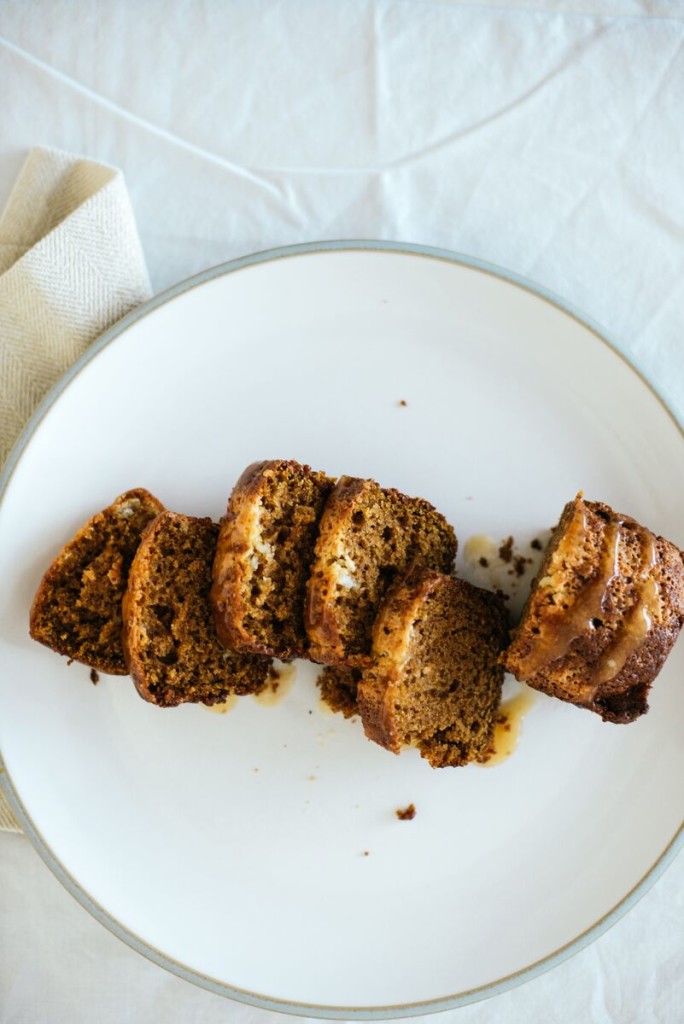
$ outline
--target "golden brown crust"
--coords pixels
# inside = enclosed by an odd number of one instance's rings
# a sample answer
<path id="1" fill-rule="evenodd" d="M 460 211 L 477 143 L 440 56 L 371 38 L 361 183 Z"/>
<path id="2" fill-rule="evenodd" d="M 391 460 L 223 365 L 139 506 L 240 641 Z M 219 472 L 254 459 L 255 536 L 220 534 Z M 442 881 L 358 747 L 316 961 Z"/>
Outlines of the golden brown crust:
<path id="1" fill-rule="evenodd" d="M 411 644 L 411 626 L 417 619 L 428 595 L 443 583 L 441 574 L 427 570 L 415 574 L 391 588 L 381 607 L 373 629 L 372 665 L 375 671 L 366 671 L 357 690 L 357 698 L 366 737 L 398 755 L 404 741 L 395 712 L 395 705 L 398 699 L 398 688 L 403 675 Z"/>
<path id="2" fill-rule="evenodd" d="M 122 675 L 127 673 L 121 639 L 121 605 L 131 562 L 146 524 L 163 509 L 163 505 L 145 489 L 136 487 L 119 496 L 106 508 L 89 519 L 58 554 L 42 578 L 31 607 L 29 632 L 33 638 L 61 654 L 104 673 Z"/>
<path id="3" fill-rule="evenodd" d="M 346 534 L 350 527 L 352 517 L 360 504 L 374 493 L 378 485 L 371 480 L 341 476 L 328 500 L 320 522 L 311 574 L 307 586 L 305 620 L 309 643 L 310 658 L 314 661 L 333 666 L 344 666 L 352 663 L 342 632 L 342 624 L 336 609 L 334 597 L 336 588 L 337 568 L 344 551 Z"/>
<path id="4" fill-rule="evenodd" d="M 456 540 L 453 530 L 443 517 L 425 499 L 409 497 L 392 488 L 382 488 L 373 480 L 341 476 L 328 500 L 321 519 L 311 572 L 307 587 L 306 624 L 312 660 L 328 665 L 363 669 L 369 662 L 372 624 L 382 599 L 393 580 L 405 574 L 413 566 L 423 565 L 446 572 L 450 571 L 456 554 Z"/>
<path id="5" fill-rule="evenodd" d="M 254 504 L 258 497 L 261 485 L 263 470 L 272 464 L 268 459 L 251 464 L 244 470 L 232 491 L 225 516 L 221 521 L 212 574 L 211 600 L 217 634 L 222 643 L 229 649 L 253 649 L 251 636 L 243 627 L 247 607 L 245 603 L 247 571 L 247 559 L 252 549 L 252 533 Z M 254 653 L 267 653 L 263 648 Z"/>
<path id="6" fill-rule="evenodd" d="M 134 559 L 129 572 L 127 586 L 122 599 L 122 643 L 126 668 L 131 677 L 138 692 L 148 701 L 152 701 L 146 681 L 146 673 L 139 651 L 142 630 L 135 614 L 135 606 L 145 582 L 147 574 L 146 557 L 146 548 L 154 539 L 159 523 L 159 517 L 155 517 L 148 525 L 144 531 Z"/>
<path id="7" fill-rule="evenodd" d="M 334 482 L 324 474 L 292 460 L 268 460 L 252 464 L 244 471 L 232 492 L 220 530 L 213 570 L 211 598 L 217 632 L 222 642 L 233 650 L 267 654 L 286 660 L 307 655 L 308 643 L 304 623 L 305 588 L 321 513 Z"/>
<path id="8" fill-rule="evenodd" d="M 657 536 L 630 517 L 617 513 L 604 503 L 586 501 L 580 496 L 566 505 L 549 544 L 520 620 L 502 662 L 517 678 L 542 691 L 598 713 L 605 721 L 628 723 L 648 711 L 648 691 L 678 635 L 684 616 L 684 566 L 681 553 L 674 545 Z"/>
<path id="9" fill-rule="evenodd" d="M 501 599 L 496 595 L 430 569 L 419 568 L 394 585 L 387 594 L 374 625 L 371 662 L 358 685 L 357 698 L 366 736 L 396 754 L 405 745 L 415 746 L 433 767 L 457 766 L 485 758 L 490 748 L 503 678 L 497 659 L 507 639 L 507 616 Z"/>
<path id="10" fill-rule="evenodd" d="M 206 518 L 201 519 L 164 511 L 146 529 L 132 564 L 123 605 L 123 642 L 127 665 L 138 692 L 146 701 L 168 707 L 187 702 L 220 703 L 232 695 L 259 692 L 265 685 L 270 658 L 234 653 L 225 649 L 216 636 L 209 598 L 212 566 L 219 526 Z"/>

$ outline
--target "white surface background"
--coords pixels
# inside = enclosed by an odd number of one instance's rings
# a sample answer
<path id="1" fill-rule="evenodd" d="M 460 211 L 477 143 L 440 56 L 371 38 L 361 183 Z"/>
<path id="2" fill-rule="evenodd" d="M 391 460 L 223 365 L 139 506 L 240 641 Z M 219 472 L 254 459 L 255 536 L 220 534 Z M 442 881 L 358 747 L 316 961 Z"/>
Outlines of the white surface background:
<path id="1" fill-rule="evenodd" d="M 684 309 L 684 11 L 678 0 L 464 4 L 418 0 L 330 3 L 263 0 L 193 2 L 0 1 L 0 203 L 4 201 L 28 148 L 39 143 L 114 163 L 125 171 L 156 291 L 211 264 L 276 245 L 323 239 L 369 237 L 442 246 L 499 263 L 552 289 L 601 322 L 684 415 L 682 316 Z M 24 838 L 4 834 L 0 838 L 0 1022 L 216 1021 L 275 1022 L 277 1016 L 232 1003 L 188 985 L 145 961 L 103 930 L 60 888 Z M 680 1022 L 684 1020 L 684 863 L 681 856 L 637 907 L 600 940 L 549 974 L 488 1002 L 443 1014 L 453 1024 L 496 1021 Z"/>

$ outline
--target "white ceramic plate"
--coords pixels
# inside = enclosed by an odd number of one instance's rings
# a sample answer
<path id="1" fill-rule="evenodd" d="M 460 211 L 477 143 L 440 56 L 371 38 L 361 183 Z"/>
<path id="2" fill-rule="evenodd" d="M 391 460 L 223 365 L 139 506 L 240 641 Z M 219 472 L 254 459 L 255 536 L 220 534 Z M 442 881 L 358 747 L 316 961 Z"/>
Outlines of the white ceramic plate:
<path id="1" fill-rule="evenodd" d="M 513 539 L 519 552 L 555 522 L 564 503 L 581 488 L 683 545 L 684 445 L 681 432 L 656 395 L 594 328 L 523 282 L 445 253 L 345 244 L 283 251 L 219 268 L 175 289 L 111 331 L 40 411 L 6 477 L 0 512 L 0 740 L 8 789 L 39 851 L 76 897 L 115 933 L 160 964 L 216 991 L 267 1007 L 325 1016 L 395 1016 L 459 1005 L 530 977 L 596 936 L 635 900 L 673 855 L 683 815 L 684 646 L 678 644 L 654 688 L 650 714 L 631 726 L 606 726 L 594 715 L 542 697 L 528 716 L 517 752 L 496 767 L 435 771 L 411 752 L 395 757 L 365 740 L 359 723 L 321 712 L 312 670 L 301 664 L 289 696 L 270 708 L 247 698 L 225 716 L 194 706 L 162 711 L 142 702 L 126 678 L 104 678 L 93 687 L 87 672 L 28 640 L 27 613 L 40 575 L 58 548 L 87 517 L 129 487 L 145 485 L 174 510 L 219 517 L 241 468 L 254 459 L 287 456 L 337 474 L 367 475 L 434 502 L 455 525 L 462 546 L 474 534 Z M 398 821 L 395 811 L 413 802 L 414 820 Z"/>

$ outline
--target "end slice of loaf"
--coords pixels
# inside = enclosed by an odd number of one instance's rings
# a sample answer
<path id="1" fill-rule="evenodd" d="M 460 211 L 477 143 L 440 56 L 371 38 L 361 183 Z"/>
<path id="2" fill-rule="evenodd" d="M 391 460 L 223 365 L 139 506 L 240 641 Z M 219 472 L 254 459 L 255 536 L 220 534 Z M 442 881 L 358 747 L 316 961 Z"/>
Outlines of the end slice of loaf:
<path id="1" fill-rule="evenodd" d="M 453 566 L 457 545 L 453 529 L 433 506 L 421 498 L 411 498 L 393 489 L 383 489 L 373 480 L 341 477 L 329 498 L 322 516 L 307 593 L 306 622 L 312 660 L 328 665 L 363 667 L 370 655 L 373 623 L 382 600 L 392 582 L 406 573 L 413 566 L 423 566 L 448 573 Z"/>
<path id="2" fill-rule="evenodd" d="M 140 695 L 152 703 L 169 708 L 185 702 L 220 703 L 233 694 L 257 693 L 264 687 L 270 663 L 269 658 L 232 653 L 220 643 L 215 631 L 210 603 L 211 573 L 219 527 L 208 518 L 199 519 L 165 511 L 153 521 L 145 532 L 133 562 L 123 603 L 124 647 L 128 668 Z"/>
<path id="3" fill-rule="evenodd" d="M 359 683 L 357 697 L 366 736 L 397 754 L 405 744 L 417 748 L 433 767 L 458 766 L 485 759 L 491 748 L 504 673 L 497 661 L 507 641 L 507 615 L 501 597 L 464 581 L 422 568 L 392 588 L 385 599 L 373 629 L 372 661 Z"/>
<path id="4" fill-rule="evenodd" d="M 164 509 L 163 505 L 145 489 L 133 489 L 117 497 L 112 504 L 92 517 L 62 549 L 45 573 L 35 595 L 30 614 L 30 636 L 61 654 L 105 673 L 123 675 L 127 673 L 122 642 L 122 600 L 126 587 L 130 566 L 144 530 L 150 521 Z"/>
<path id="5" fill-rule="evenodd" d="M 506 669 L 530 686 L 599 714 L 603 720 L 624 725 L 647 713 L 649 690 L 679 634 L 684 618 L 684 556 L 674 544 L 656 535 L 630 517 L 616 512 L 605 503 L 588 501 L 579 496 L 566 505 L 551 538 L 522 615 L 503 658 Z"/>
<path id="6" fill-rule="evenodd" d="M 321 513 L 335 482 L 324 474 L 294 461 L 272 460 L 253 464 L 245 470 L 232 492 L 220 531 L 213 571 L 212 601 L 217 631 L 224 644 L 235 650 L 267 654 L 285 660 L 306 655 L 308 644 L 304 623 L 305 592 Z"/>

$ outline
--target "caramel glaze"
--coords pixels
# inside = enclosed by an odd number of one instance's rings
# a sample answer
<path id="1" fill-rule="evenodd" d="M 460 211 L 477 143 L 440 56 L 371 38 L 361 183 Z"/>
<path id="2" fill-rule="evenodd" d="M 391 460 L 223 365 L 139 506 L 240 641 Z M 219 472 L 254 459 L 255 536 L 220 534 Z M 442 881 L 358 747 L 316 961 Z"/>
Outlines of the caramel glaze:
<path id="1" fill-rule="evenodd" d="M 640 647 L 648 633 L 652 630 L 659 606 L 659 588 L 656 580 L 649 575 L 655 565 L 657 556 L 654 540 L 651 536 L 650 541 L 642 550 L 642 566 L 639 577 L 637 598 L 619 629 L 619 634 L 603 654 L 596 668 L 595 683 L 599 686 L 615 678 L 622 671 L 631 655 Z M 647 562 L 643 553 L 652 560 Z"/>
<path id="2" fill-rule="evenodd" d="M 640 549 L 639 569 L 631 578 L 637 593 L 632 605 L 617 625 L 612 638 L 594 665 L 590 679 L 582 689 L 581 698 L 589 701 L 594 699 L 599 688 L 617 677 L 631 656 L 641 645 L 656 621 L 660 604 L 659 586 L 652 573 L 658 559 L 655 535 L 624 515 L 608 522 L 604 533 L 598 571 L 580 590 L 571 606 L 563 611 L 551 630 L 535 644 L 524 660 L 525 678 L 529 679 L 554 662 L 565 657 L 574 641 L 596 630 L 610 608 L 611 591 L 622 574 L 620 568 L 620 550 L 625 541 L 626 528 L 639 539 Z M 590 530 L 587 507 L 582 507 L 581 535 L 585 543 L 589 542 Z"/>
<path id="3" fill-rule="evenodd" d="M 495 724 L 491 748 L 485 758 L 479 763 L 489 767 L 505 761 L 515 750 L 521 737 L 524 718 L 528 712 L 536 703 L 540 697 L 540 693 L 523 684 L 522 688 L 514 695 L 501 703 Z"/>

